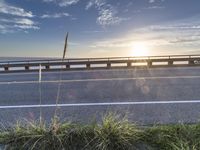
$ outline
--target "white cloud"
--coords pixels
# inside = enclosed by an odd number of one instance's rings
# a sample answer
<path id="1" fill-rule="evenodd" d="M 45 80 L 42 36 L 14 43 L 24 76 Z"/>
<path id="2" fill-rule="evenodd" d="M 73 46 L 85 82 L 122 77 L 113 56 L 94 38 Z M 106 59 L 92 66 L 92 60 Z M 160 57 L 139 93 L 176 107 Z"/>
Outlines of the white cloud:
<path id="1" fill-rule="evenodd" d="M 53 2 L 55 0 L 42 0 L 45 2 Z"/>
<path id="2" fill-rule="evenodd" d="M 37 26 L 33 25 L 25 25 L 27 24 L 17 25 L 18 24 L 14 25 L 14 28 L 25 29 L 32 29 L 36 30 L 41 29 Z"/>
<path id="3" fill-rule="evenodd" d="M 56 18 L 67 17 L 71 16 L 67 13 L 57 13 L 53 14 L 44 14 L 40 17 L 43 18 Z"/>
<path id="4" fill-rule="evenodd" d="M 4 1 L 0 1 L 0 13 L 11 15 L 25 17 L 32 17 L 34 16 L 31 11 L 26 11 L 22 8 L 17 7 L 6 4 Z"/>
<path id="5" fill-rule="evenodd" d="M 97 23 L 104 26 L 111 25 L 120 24 L 123 20 L 127 20 L 124 18 L 122 18 L 114 15 L 117 13 L 111 9 L 101 9 L 99 12 L 99 17 L 97 19 Z"/>
<path id="6" fill-rule="evenodd" d="M 156 1 L 154 0 L 149 0 L 149 3 L 154 3 Z"/>
<path id="7" fill-rule="evenodd" d="M 176 44 L 181 43 L 189 43 L 200 42 L 200 36 L 193 36 L 191 37 L 187 37 L 183 38 L 185 37 L 180 37 L 170 41 L 168 42 Z"/>
<path id="8" fill-rule="evenodd" d="M 94 5 L 92 1 L 89 1 L 87 5 L 86 6 L 86 10 L 87 10 L 93 6 Z"/>
<path id="9" fill-rule="evenodd" d="M 86 6 L 86 10 L 90 9 L 91 7 L 95 7 L 98 11 L 97 23 L 103 26 L 105 26 L 119 24 L 123 21 L 129 19 L 127 18 L 122 18 L 117 16 L 118 11 L 117 10 L 117 9 L 112 6 L 113 5 L 107 4 L 105 0 L 90 0 Z"/>
<path id="10" fill-rule="evenodd" d="M 199 47 L 200 43 L 200 31 L 199 33 L 200 27 L 200 21 L 198 20 L 199 16 L 198 15 L 191 18 L 187 18 L 182 20 L 178 20 L 176 21 L 163 24 L 148 26 L 137 31 L 141 34 L 144 33 L 153 35 L 156 41 L 157 40 L 162 39 L 166 41 L 165 44 L 166 45 L 173 47 L 175 47 L 177 46 L 184 49 L 185 48 L 189 47 L 190 48 L 195 46 L 195 45 Z M 152 36 L 150 37 L 153 38 Z"/>
<path id="11" fill-rule="evenodd" d="M 86 30 L 84 31 L 82 32 L 84 33 L 88 33 L 86 34 L 91 33 L 108 33 L 110 31 L 104 30 Z"/>
<path id="12" fill-rule="evenodd" d="M 151 30 L 156 31 L 164 31 L 173 30 L 177 31 L 186 30 L 198 30 L 200 29 L 200 25 L 196 24 L 187 24 L 189 25 L 183 24 L 179 24 L 175 25 L 155 25 L 150 27 Z"/>
<path id="13" fill-rule="evenodd" d="M 0 25 L 0 29 L 3 29 L 6 28 L 2 25 Z"/>
<path id="14" fill-rule="evenodd" d="M 31 20 L 27 18 L 18 18 L 6 19 L 2 18 L 1 20 L 0 18 L 0 24 L 4 24 L 5 25 L 1 25 L 0 30 L 1 30 L 0 33 L 7 33 L 8 30 L 18 31 L 18 29 L 32 29 L 37 30 L 35 29 L 40 29 L 37 25 L 36 23 Z"/>
<path id="15" fill-rule="evenodd" d="M 200 26 L 200 21 L 199 23 L 195 23 L 190 20 L 188 20 L 188 23 L 181 22 L 170 25 L 166 24 L 167 25 L 158 25 L 150 26 L 147 30 L 154 33 L 159 33 L 163 35 L 165 37 L 169 44 L 181 44 L 185 45 L 199 43 L 200 45 L 200 32 L 199 34 Z"/>
<path id="16" fill-rule="evenodd" d="M 59 6 L 61 6 L 61 7 L 73 5 L 79 2 L 79 0 L 62 0 L 59 2 Z"/>
<path id="17" fill-rule="evenodd" d="M 1 13 L 6 15 L 5 17 L 1 17 L 0 22 L 0 33 L 4 33 L 2 34 L 8 33 L 12 33 L 20 31 L 24 31 L 28 29 L 31 29 L 36 30 L 40 29 L 37 25 L 32 19 L 34 16 L 31 11 L 27 11 L 22 8 L 13 6 L 9 4 L 2 0 L 0 2 L 0 15 Z"/>
<path id="18" fill-rule="evenodd" d="M 194 54 L 199 52 L 200 38 L 200 21 L 198 20 L 199 16 L 196 16 L 196 17 L 184 19 L 185 20 L 179 20 L 171 22 L 149 26 L 132 30 L 133 31 L 129 31 L 125 34 L 118 37 L 109 37 L 109 35 L 97 40 L 90 42 L 90 48 L 93 49 L 105 50 L 110 51 L 110 52 L 113 56 L 117 51 L 122 52 L 122 55 L 128 51 L 126 50 L 131 50 L 133 46 L 133 43 L 136 43 L 141 42 L 146 44 L 144 45 L 147 45 L 151 52 L 149 53 L 152 55 L 181 54 L 185 53 L 186 54 Z M 106 55 L 106 53 L 103 54 Z"/>
<path id="19" fill-rule="evenodd" d="M 12 33 L 24 30 L 31 29 L 36 30 L 40 29 L 32 20 L 25 18 L 13 18 L 12 20 L 6 19 L 0 19 L 0 33 Z"/>
<path id="20" fill-rule="evenodd" d="M 9 28 L 9 26 L 2 24 L 0 26 L 0 34 L 12 33 L 15 32 L 13 29 Z"/>
<path id="21" fill-rule="evenodd" d="M 86 6 L 86 10 L 87 10 L 93 6 L 97 7 L 99 10 L 102 6 L 103 8 L 106 4 L 105 0 L 90 0 Z"/>
<path id="22" fill-rule="evenodd" d="M 30 25 L 34 25 L 35 24 L 32 20 L 25 18 L 21 18 L 19 19 L 15 19 L 16 23 L 19 24 Z"/>
<path id="23" fill-rule="evenodd" d="M 25 18 L 15 18 L 11 19 L 0 19 L 0 22 L 11 23 L 19 24 L 28 25 L 34 25 L 35 24 L 32 20 Z"/>
<path id="24" fill-rule="evenodd" d="M 113 38 L 106 38 L 99 40 L 91 44 L 90 47 L 102 49 L 100 48 L 113 48 L 130 49 L 133 45 L 134 43 L 138 43 L 140 42 L 148 44 L 148 46 L 152 47 L 153 46 L 158 46 L 168 44 L 168 43 L 169 42 L 164 39 L 155 38 L 155 37 L 147 35 L 143 35 L 141 36 L 142 33 L 140 33 L 132 32 L 127 35 L 123 35 L 123 38 L 119 37 Z"/>
<path id="25" fill-rule="evenodd" d="M 150 6 L 143 9 L 150 9 L 148 10 L 153 9 L 165 9 L 165 7 L 163 6 Z"/>
<path id="26" fill-rule="evenodd" d="M 76 4 L 80 1 L 78 0 L 43 0 L 43 2 L 52 2 L 56 3 L 61 7 L 65 7 Z"/>
<path id="27" fill-rule="evenodd" d="M 166 0 L 149 0 L 149 3 L 154 3 L 158 1 L 159 2 L 164 2 Z"/>

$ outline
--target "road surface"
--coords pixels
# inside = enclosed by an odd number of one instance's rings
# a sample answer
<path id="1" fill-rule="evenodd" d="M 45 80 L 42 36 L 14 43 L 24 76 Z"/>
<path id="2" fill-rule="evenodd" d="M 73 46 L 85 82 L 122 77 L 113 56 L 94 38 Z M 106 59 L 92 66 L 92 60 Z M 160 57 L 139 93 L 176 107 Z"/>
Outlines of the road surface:
<path id="1" fill-rule="evenodd" d="M 165 68 L 143 69 L 130 69 L 108 70 L 77 71 L 65 72 L 42 72 L 42 81 L 39 83 L 39 73 L 20 73 L 0 74 L 0 122 L 11 124 L 17 120 L 21 120 L 25 119 L 30 120 L 38 119 L 41 111 L 43 118 L 49 121 L 55 112 L 59 83 L 61 88 L 58 101 L 58 112 L 62 120 L 68 120 L 77 122 L 87 122 L 95 120 L 93 119 L 101 120 L 102 116 L 109 112 L 113 112 L 127 117 L 130 121 L 145 125 L 154 124 L 173 123 L 182 122 L 191 123 L 198 122 L 200 118 L 200 67 L 188 67 L 186 68 Z"/>

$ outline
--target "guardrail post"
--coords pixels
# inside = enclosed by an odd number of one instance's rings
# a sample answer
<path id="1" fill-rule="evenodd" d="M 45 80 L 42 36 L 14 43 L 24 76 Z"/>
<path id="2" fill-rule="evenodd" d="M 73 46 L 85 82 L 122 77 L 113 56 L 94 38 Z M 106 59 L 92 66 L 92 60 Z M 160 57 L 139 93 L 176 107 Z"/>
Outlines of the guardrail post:
<path id="1" fill-rule="evenodd" d="M 88 64 L 90 63 L 86 64 L 86 68 L 89 69 L 90 69 L 90 64 Z"/>
<path id="2" fill-rule="evenodd" d="M 109 61 L 107 64 L 107 68 L 110 68 L 111 67 L 111 63 Z"/>
<path id="3" fill-rule="evenodd" d="M 127 67 L 131 67 L 132 65 L 133 64 L 129 61 L 128 63 L 127 61 Z"/>
<path id="4" fill-rule="evenodd" d="M 168 65 L 173 65 L 173 61 L 171 60 L 169 60 L 168 63 Z"/>
<path id="5" fill-rule="evenodd" d="M 152 61 L 148 60 L 147 65 L 149 66 L 147 67 L 152 67 Z"/>
<path id="6" fill-rule="evenodd" d="M 68 64 L 66 64 L 66 69 L 70 69 L 70 65 Z"/>
<path id="7" fill-rule="evenodd" d="M 25 70 L 29 70 L 29 66 L 25 66 Z"/>
<path id="8" fill-rule="evenodd" d="M 194 60 L 189 60 L 189 65 L 194 65 L 194 63 L 195 65 Z"/>
<path id="9" fill-rule="evenodd" d="M 50 66 L 48 65 L 45 66 L 46 69 L 50 69 Z"/>
<path id="10" fill-rule="evenodd" d="M 9 67 L 7 66 L 5 66 L 4 69 L 5 71 L 9 71 Z"/>

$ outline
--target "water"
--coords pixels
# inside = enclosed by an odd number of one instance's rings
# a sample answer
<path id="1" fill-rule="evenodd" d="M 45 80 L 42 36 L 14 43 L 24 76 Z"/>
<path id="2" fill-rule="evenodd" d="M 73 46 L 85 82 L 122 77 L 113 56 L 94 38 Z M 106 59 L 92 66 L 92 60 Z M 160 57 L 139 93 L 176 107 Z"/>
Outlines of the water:
<path id="1" fill-rule="evenodd" d="M 56 59 L 52 57 L 0 57 L 0 61 L 16 61 L 29 60 L 34 60 L 47 59 Z"/>

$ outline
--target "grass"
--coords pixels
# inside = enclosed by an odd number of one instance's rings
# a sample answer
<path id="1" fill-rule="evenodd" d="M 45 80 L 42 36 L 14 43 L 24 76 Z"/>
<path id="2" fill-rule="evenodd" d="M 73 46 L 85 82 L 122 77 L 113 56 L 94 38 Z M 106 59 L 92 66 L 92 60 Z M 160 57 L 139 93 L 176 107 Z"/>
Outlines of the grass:
<path id="1" fill-rule="evenodd" d="M 135 150 L 139 149 L 144 150 L 200 150 L 200 124 L 190 125 L 185 125 L 181 124 L 177 125 L 168 125 L 148 127 L 139 127 L 125 119 L 121 119 L 120 117 L 110 114 L 103 118 L 101 123 L 92 123 L 87 125 L 83 124 L 76 124 L 68 122 L 61 123 L 57 120 L 53 120 L 51 124 L 47 125 L 44 123 L 31 122 L 21 123 L 18 122 L 14 127 L 10 128 L 1 127 L 0 136 L 0 144 L 5 145 L 5 150 Z"/>

